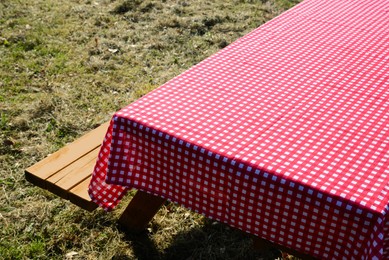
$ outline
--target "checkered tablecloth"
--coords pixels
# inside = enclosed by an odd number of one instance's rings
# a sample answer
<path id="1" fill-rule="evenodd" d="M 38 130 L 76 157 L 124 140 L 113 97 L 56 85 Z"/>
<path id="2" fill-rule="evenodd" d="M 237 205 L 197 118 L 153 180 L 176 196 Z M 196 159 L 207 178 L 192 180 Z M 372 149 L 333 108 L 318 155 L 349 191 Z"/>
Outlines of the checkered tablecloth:
<path id="1" fill-rule="evenodd" d="M 209 217 L 276 243 L 322 259 L 389 259 L 389 221 L 388 216 L 389 195 L 389 0 L 307 0 L 267 23 L 118 112 L 113 117 L 98 158 L 89 191 L 93 200 L 108 210 L 115 207 L 128 188 L 136 188 L 168 199 Z"/>

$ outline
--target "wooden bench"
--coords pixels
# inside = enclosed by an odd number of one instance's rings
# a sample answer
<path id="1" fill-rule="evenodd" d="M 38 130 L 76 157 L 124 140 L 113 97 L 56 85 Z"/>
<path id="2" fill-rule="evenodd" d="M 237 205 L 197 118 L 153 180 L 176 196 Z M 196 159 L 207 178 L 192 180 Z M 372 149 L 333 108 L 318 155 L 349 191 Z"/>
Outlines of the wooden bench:
<path id="1" fill-rule="evenodd" d="M 103 140 L 110 122 L 106 122 L 97 128 L 93 130 L 40 161 L 25 170 L 25 176 L 28 181 L 59 196 L 88 211 L 92 211 L 99 206 L 91 201 L 88 192 L 88 187 L 101 144 Z M 137 191 L 135 195 L 119 218 L 118 222 L 125 230 L 135 233 L 139 233 L 143 231 L 166 200 L 162 198 L 141 191 Z M 309 256 L 300 253 L 290 249 L 273 244 L 263 239 L 257 237 L 253 237 L 254 243 L 254 248 L 262 250 L 271 246 L 276 247 L 285 252 L 288 252 L 303 259 L 314 259 Z"/>
<path id="2" fill-rule="evenodd" d="M 106 122 L 97 128 L 89 132 L 83 136 L 40 161 L 25 170 L 25 176 L 28 181 L 37 186 L 47 190 L 59 196 L 88 211 L 92 211 L 99 206 L 91 201 L 88 192 L 88 188 L 101 144 L 103 140 L 110 122 Z M 121 215 L 118 221 L 123 228 L 131 232 L 138 233 L 143 231 L 165 201 L 166 200 L 138 190 L 130 203 Z"/>
<path id="3" fill-rule="evenodd" d="M 88 192 L 88 187 L 99 150 L 103 139 L 108 127 L 109 122 L 107 122 L 57 151 L 25 170 L 25 176 L 28 181 L 61 197 L 68 200 L 82 208 L 91 211 L 97 208 L 97 204 L 93 203 L 89 197 Z"/>

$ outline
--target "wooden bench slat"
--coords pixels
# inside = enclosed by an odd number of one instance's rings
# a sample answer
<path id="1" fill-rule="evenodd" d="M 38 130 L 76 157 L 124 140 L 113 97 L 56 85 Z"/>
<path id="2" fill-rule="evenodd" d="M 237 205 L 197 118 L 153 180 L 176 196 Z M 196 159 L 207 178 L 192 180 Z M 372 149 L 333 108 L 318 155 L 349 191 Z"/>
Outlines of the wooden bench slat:
<path id="1" fill-rule="evenodd" d="M 98 154 L 99 148 L 97 148 L 78 160 L 74 162 L 68 167 L 66 167 L 52 176 L 46 180 L 46 189 L 63 198 L 68 199 L 69 195 L 71 189 L 76 186 L 87 178 L 92 175 L 93 170 L 96 160 Z M 61 178 L 56 178 L 58 173 Z M 51 181 L 52 179 L 56 180 L 55 182 Z M 64 171 L 67 174 L 63 174 Z M 70 168 L 70 170 L 67 169 Z"/>
<path id="2" fill-rule="evenodd" d="M 65 190 L 69 190 L 87 178 L 92 174 L 93 170 L 99 150 L 100 149 L 96 149 L 90 153 L 92 154 L 90 155 L 95 155 L 94 158 L 90 159 L 89 161 L 83 160 L 83 165 L 79 168 L 72 171 L 64 178 L 63 178 L 54 184 L 57 184 L 55 185 L 62 188 Z"/>
<path id="3" fill-rule="evenodd" d="M 58 185 L 58 186 L 62 186 L 61 184 L 67 180 L 73 182 L 73 177 L 77 177 L 79 169 L 80 169 L 92 161 L 95 163 L 98 155 L 99 150 L 99 146 L 93 150 L 64 168 L 60 170 L 53 175 L 48 178 L 47 182 Z"/>
<path id="4" fill-rule="evenodd" d="M 29 174 L 33 174 L 35 178 L 38 178 L 44 180 L 63 168 L 77 160 L 79 158 L 86 154 L 100 145 L 103 139 L 107 129 L 109 125 L 108 121 L 97 128 L 91 131 L 73 142 L 69 144 L 35 164 L 27 169 L 25 170 Z"/>
<path id="5" fill-rule="evenodd" d="M 90 181 L 92 177 L 93 176 L 89 176 L 89 177 L 70 190 L 69 196 L 69 200 L 76 205 L 80 207 L 89 211 L 92 211 L 98 207 L 98 205 L 91 201 L 91 200 L 88 193 L 88 189 Z"/>

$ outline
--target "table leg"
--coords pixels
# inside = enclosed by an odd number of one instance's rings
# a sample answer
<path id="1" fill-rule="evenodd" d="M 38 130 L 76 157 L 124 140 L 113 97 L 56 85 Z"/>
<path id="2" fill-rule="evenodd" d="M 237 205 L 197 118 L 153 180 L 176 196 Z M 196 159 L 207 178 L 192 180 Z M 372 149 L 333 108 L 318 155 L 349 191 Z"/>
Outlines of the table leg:
<path id="1" fill-rule="evenodd" d="M 127 207 L 122 214 L 118 221 L 119 224 L 127 231 L 133 233 L 139 233 L 145 230 L 148 224 L 166 200 L 160 197 L 138 190 L 135 195 L 132 199 Z M 253 236 L 253 247 L 258 250 L 262 250 L 271 246 L 275 247 L 279 249 L 284 252 L 287 252 L 293 255 L 302 259 L 307 259 L 311 260 L 315 258 L 298 252 L 282 246 L 276 245 L 264 239 L 258 238 L 260 237 Z"/>
<path id="2" fill-rule="evenodd" d="M 135 195 L 132 199 L 127 207 L 122 214 L 118 221 L 119 224 L 127 231 L 133 233 L 139 233 L 143 231 L 154 216 L 166 200 L 162 198 L 158 197 L 142 191 L 138 190 Z"/>
<path id="3" fill-rule="evenodd" d="M 313 257 L 296 251 L 289 248 L 274 244 L 271 242 L 267 240 L 254 236 L 253 237 L 253 245 L 254 249 L 259 250 L 264 250 L 270 247 L 274 247 L 280 250 L 284 253 L 287 253 L 304 260 L 313 260 L 317 259 Z"/>

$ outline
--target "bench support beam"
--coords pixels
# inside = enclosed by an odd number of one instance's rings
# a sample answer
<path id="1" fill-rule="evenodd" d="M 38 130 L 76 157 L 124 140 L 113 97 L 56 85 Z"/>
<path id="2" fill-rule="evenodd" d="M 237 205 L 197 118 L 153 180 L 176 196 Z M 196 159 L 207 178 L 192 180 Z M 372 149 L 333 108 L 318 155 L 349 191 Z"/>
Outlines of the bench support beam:
<path id="1" fill-rule="evenodd" d="M 152 219 L 166 200 L 160 197 L 138 190 L 135 195 L 132 199 L 127 207 L 122 214 L 118 221 L 119 225 L 124 229 L 129 232 L 134 233 L 140 233 L 145 230 L 148 224 Z"/>

